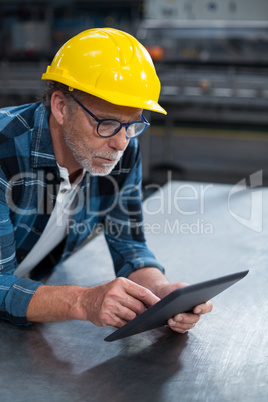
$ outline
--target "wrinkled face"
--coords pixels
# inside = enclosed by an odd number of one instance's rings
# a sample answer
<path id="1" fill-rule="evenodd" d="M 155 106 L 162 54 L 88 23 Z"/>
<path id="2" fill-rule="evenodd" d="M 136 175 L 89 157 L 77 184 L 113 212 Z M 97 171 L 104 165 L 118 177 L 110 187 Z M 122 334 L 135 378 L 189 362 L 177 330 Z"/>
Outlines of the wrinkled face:
<path id="1" fill-rule="evenodd" d="M 68 111 L 67 118 L 62 126 L 63 132 L 63 136 L 65 143 L 71 151 L 74 158 L 79 164 L 93 175 L 103 176 L 109 174 L 119 161 L 130 140 L 126 136 L 126 132 L 124 127 L 114 136 L 106 138 L 100 137 L 97 132 L 98 122 L 86 112 L 83 108 L 76 104 L 68 107 Z M 130 107 L 124 107 L 115 105 L 98 98 L 88 97 L 83 97 L 81 101 L 85 107 L 89 109 L 98 119 L 115 119 L 123 123 L 129 123 L 141 120 L 142 110 Z"/>

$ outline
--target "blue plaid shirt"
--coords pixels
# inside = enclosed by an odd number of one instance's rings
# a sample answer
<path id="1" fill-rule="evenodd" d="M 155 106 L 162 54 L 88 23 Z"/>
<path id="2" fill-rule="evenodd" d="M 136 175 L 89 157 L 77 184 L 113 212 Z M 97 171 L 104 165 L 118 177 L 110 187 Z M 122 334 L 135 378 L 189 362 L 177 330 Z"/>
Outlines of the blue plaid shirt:
<path id="1" fill-rule="evenodd" d="M 47 111 L 41 103 L 35 103 L 0 109 L 0 317 L 19 325 L 27 325 L 26 314 L 27 306 L 36 290 L 43 283 L 27 278 L 20 278 L 14 275 L 14 271 L 19 263 L 23 260 L 38 240 L 47 223 L 55 203 L 60 181 L 59 170 L 55 160 L 49 128 Z M 101 177 L 93 177 L 87 172 L 78 191 L 73 217 L 69 220 L 68 234 L 61 262 L 78 249 L 99 225 L 103 228 L 113 261 L 116 275 L 127 277 L 131 272 L 144 267 L 152 266 L 164 270 L 146 246 L 143 230 L 141 203 L 141 164 L 138 140 L 132 138 L 122 158 L 109 176 Z"/>

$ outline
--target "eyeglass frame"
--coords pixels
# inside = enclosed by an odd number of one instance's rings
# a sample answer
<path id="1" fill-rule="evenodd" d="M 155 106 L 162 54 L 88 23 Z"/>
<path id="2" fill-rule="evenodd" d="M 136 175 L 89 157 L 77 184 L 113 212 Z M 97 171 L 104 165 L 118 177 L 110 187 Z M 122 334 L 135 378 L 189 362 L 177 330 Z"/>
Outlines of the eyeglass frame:
<path id="1" fill-rule="evenodd" d="M 109 138 L 117 134 L 122 128 L 123 127 L 125 127 L 127 134 L 127 128 L 136 123 L 144 123 L 145 126 L 143 130 L 138 134 L 132 137 L 130 137 L 126 135 L 126 138 L 130 139 L 135 138 L 142 134 L 150 125 L 150 124 L 147 120 L 143 115 L 141 116 L 142 120 L 143 121 L 135 121 L 131 123 L 123 123 L 118 120 L 114 119 L 107 119 L 109 118 L 104 119 L 100 119 L 98 118 L 87 108 L 73 95 L 69 94 L 93 119 L 98 122 L 97 130 L 97 134 L 102 138 Z M 117 122 L 121 125 L 119 127 L 113 134 L 105 136 L 100 134 L 98 130 L 100 125 L 103 121 L 107 121 L 108 120 L 116 122 Z"/>

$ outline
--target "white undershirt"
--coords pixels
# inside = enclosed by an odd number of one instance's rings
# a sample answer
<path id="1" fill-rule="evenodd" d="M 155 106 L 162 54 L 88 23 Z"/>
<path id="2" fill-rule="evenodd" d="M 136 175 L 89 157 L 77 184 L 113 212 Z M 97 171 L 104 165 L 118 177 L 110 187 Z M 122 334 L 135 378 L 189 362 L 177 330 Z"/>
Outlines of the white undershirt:
<path id="1" fill-rule="evenodd" d="M 68 169 L 59 166 L 61 180 L 60 187 L 53 210 L 46 226 L 38 241 L 22 262 L 19 264 L 14 273 L 17 276 L 22 277 L 27 275 L 39 262 L 63 240 L 67 233 L 67 228 L 68 220 L 72 214 L 72 208 L 77 192 L 77 187 L 84 177 L 85 169 L 73 184 L 70 183 Z"/>

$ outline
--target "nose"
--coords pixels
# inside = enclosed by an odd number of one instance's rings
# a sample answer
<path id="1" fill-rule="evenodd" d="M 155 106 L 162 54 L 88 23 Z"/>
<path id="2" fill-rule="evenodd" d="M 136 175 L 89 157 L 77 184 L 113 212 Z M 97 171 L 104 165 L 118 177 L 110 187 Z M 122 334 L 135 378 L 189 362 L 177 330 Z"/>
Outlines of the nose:
<path id="1" fill-rule="evenodd" d="M 125 127 L 122 127 L 120 131 L 109 139 L 109 147 L 110 147 L 116 150 L 121 151 L 125 150 L 125 149 L 128 144 L 130 140 L 126 136 L 126 131 Z"/>

